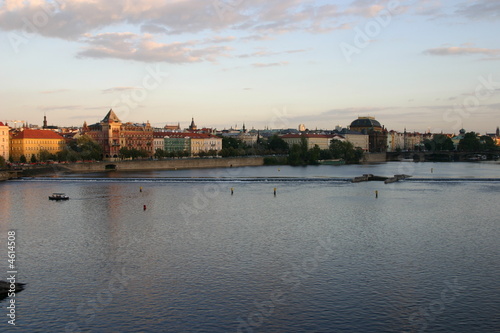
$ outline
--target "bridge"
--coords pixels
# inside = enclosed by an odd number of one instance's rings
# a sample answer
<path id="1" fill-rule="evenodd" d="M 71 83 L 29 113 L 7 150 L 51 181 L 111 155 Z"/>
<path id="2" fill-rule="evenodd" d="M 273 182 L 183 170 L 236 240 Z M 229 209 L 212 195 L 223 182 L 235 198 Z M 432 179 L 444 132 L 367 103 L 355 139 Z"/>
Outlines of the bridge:
<path id="1" fill-rule="evenodd" d="M 417 162 L 449 162 L 453 161 L 457 162 L 466 161 L 497 160 L 499 158 L 500 152 L 496 151 L 483 151 L 469 152 L 447 151 L 435 151 L 433 152 L 429 151 L 427 152 L 386 152 L 386 161 L 398 161 L 402 160 L 411 159 Z"/>

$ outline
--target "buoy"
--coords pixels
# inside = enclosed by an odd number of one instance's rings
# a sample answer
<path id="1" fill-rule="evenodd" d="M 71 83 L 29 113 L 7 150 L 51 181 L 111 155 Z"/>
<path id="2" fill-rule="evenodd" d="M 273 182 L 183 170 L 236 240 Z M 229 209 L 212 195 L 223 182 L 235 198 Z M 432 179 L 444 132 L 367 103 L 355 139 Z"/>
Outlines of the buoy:
<path id="1" fill-rule="evenodd" d="M 378 191 L 376 189 L 375 193 L 377 199 L 378 197 Z"/>
<path id="2" fill-rule="evenodd" d="M 280 172 L 280 169 L 278 167 L 278 172 Z"/>
<path id="3" fill-rule="evenodd" d="M 144 205 L 143 208 L 144 212 L 147 208 L 146 205 Z"/>
<path id="4" fill-rule="evenodd" d="M 233 195 L 233 192 L 234 190 L 231 186 L 231 195 Z"/>
<path id="5" fill-rule="evenodd" d="M 140 192 L 142 192 L 142 187 L 140 187 Z"/>
<path id="6" fill-rule="evenodd" d="M 278 189 L 274 188 L 274 195 L 275 197 L 277 192 L 275 191 Z"/>

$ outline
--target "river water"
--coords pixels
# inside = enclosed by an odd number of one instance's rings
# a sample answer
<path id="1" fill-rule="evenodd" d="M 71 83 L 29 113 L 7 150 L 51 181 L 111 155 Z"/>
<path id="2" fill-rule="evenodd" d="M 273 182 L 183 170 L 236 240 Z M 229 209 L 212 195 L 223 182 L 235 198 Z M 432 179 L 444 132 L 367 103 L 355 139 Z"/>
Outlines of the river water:
<path id="1" fill-rule="evenodd" d="M 8 268 L 6 247 L 8 231 L 16 231 L 16 279 L 27 284 L 25 290 L 16 294 L 16 327 L 8 324 L 7 309 L 9 298 L 2 300 L 0 331 L 53 332 L 405 332 L 500 332 L 500 224 L 499 219 L 500 163 L 394 163 L 372 165 L 299 167 L 283 166 L 193 170 L 88 174 L 19 180 L 0 183 L 1 212 L 0 241 L 2 249 L 1 278 L 7 277 Z M 388 176 L 402 173 L 412 175 L 410 179 L 386 185 L 382 182 L 351 183 L 348 179 L 366 173 Z M 65 192 L 72 199 L 64 202 L 52 202 L 46 197 L 53 192 Z"/>

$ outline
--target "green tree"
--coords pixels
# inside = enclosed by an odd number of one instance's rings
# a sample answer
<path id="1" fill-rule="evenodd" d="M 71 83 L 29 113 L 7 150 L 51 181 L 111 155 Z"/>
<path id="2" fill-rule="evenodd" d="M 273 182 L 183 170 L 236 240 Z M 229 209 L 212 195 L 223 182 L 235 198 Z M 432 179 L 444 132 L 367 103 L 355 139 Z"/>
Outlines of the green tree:
<path id="1" fill-rule="evenodd" d="M 497 146 L 496 146 L 494 141 L 490 136 L 484 135 L 479 138 L 481 145 L 481 150 L 487 151 L 496 150 L 497 150 Z"/>
<path id="2" fill-rule="evenodd" d="M 424 145 L 426 150 L 431 151 L 449 151 L 454 150 L 454 146 L 452 140 L 448 136 L 441 134 L 435 134 L 431 140 L 428 139 L 424 140 Z"/>
<path id="3" fill-rule="evenodd" d="M 353 144 L 347 141 L 336 140 L 332 140 L 330 145 L 330 149 L 332 152 L 333 158 L 343 159 L 346 163 L 350 164 L 355 163 L 359 163 L 363 155 L 363 150 L 360 148 L 355 148 Z"/>
<path id="4" fill-rule="evenodd" d="M 477 136 L 478 135 L 474 132 L 467 132 L 469 133 L 465 133 L 464 138 L 460 140 L 458 146 L 458 150 L 463 151 L 480 151 L 482 147 L 481 143 Z"/>
<path id="5" fill-rule="evenodd" d="M 51 155 L 49 151 L 45 150 L 41 150 L 39 154 L 40 158 L 40 159 L 41 162 L 45 162 L 51 158 Z"/>
<path id="6" fill-rule="evenodd" d="M 272 137 L 268 139 L 268 148 L 273 152 L 279 154 L 283 154 L 287 152 L 288 152 L 289 148 L 288 144 L 281 138 L 277 135 L 273 135 Z"/>
<path id="7" fill-rule="evenodd" d="M 74 151 L 78 153 L 83 160 L 102 160 L 103 154 L 103 150 L 101 146 L 94 140 L 90 136 L 86 135 L 82 135 L 70 144 L 70 148 Z"/>
<path id="8" fill-rule="evenodd" d="M 12 155 L 9 156 L 9 161 L 10 163 L 14 163 L 14 159 Z"/>
<path id="9" fill-rule="evenodd" d="M 34 153 L 33 155 L 32 153 L 30 161 L 32 163 L 36 163 L 37 161 L 37 159 Z"/>
<path id="10" fill-rule="evenodd" d="M 24 154 L 20 156 L 20 163 L 27 163 L 27 159 L 25 155 Z"/>
<path id="11" fill-rule="evenodd" d="M 162 149 L 161 148 L 157 148 L 154 155 L 156 158 L 160 159 L 166 156 L 166 152 Z"/>
<path id="12" fill-rule="evenodd" d="M 315 145 L 315 146 L 307 151 L 307 163 L 313 165 L 318 164 L 318 160 L 320 159 L 321 154 L 321 150 L 318 145 Z"/>
<path id="13" fill-rule="evenodd" d="M 4 157 L 2 156 L 0 156 L 0 168 L 5 168 L 6 166 L 6 162 Z"/>
<path id="14" fill-rule="evenodd" d="M 235 149 L 246 148 L 246 145 L 242 140 L 230 137 L 224 137 L 223 135 L 222 140 L 222 148 L 229 148 L 231 147 Z"/>

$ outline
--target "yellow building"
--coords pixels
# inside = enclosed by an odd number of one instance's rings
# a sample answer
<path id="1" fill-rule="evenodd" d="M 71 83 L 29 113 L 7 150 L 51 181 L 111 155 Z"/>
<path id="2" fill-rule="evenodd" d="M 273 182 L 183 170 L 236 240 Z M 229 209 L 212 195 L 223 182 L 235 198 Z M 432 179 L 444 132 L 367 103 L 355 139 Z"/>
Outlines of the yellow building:
<path id="1" fill-rule="evenodd" d="M 295 144 L 301 145 L 302 138 L 305 138 L 307 143 L 307 148 L 310 149 L 314 148 L 317 145 L 321 149 L 329 149 L 332 140 L 336 139 L 343 141 L 346 139 L 338 135 L 333 135 L 311 134 L 287 134 L 280 137 L 291 147 Z"/>
<path id="2" fill-rule="evenodd" d="M 47 151 L 51 154 L 55 154 L 58 152 L 63 150 L 66 144 L 64 138 L 50 130 L 43 130 L 23 129 L 23 130 L 12 135 L 10 147 L 10 155 L 13 157 L 14 161 L 19 161 L 21 156 L 24 155 L 28 161 L 34 154 L 37 159 L 40 159 L 40 151 Z"/>
<path id="3" fill-rule="evenodd" d="M 9 127 L 0 122 L 0 156 L 4 156 L 3 157 L 6 161 L 9 159 L 10 147 L 9 149 L 10 144 L 10 140 Z"/>

